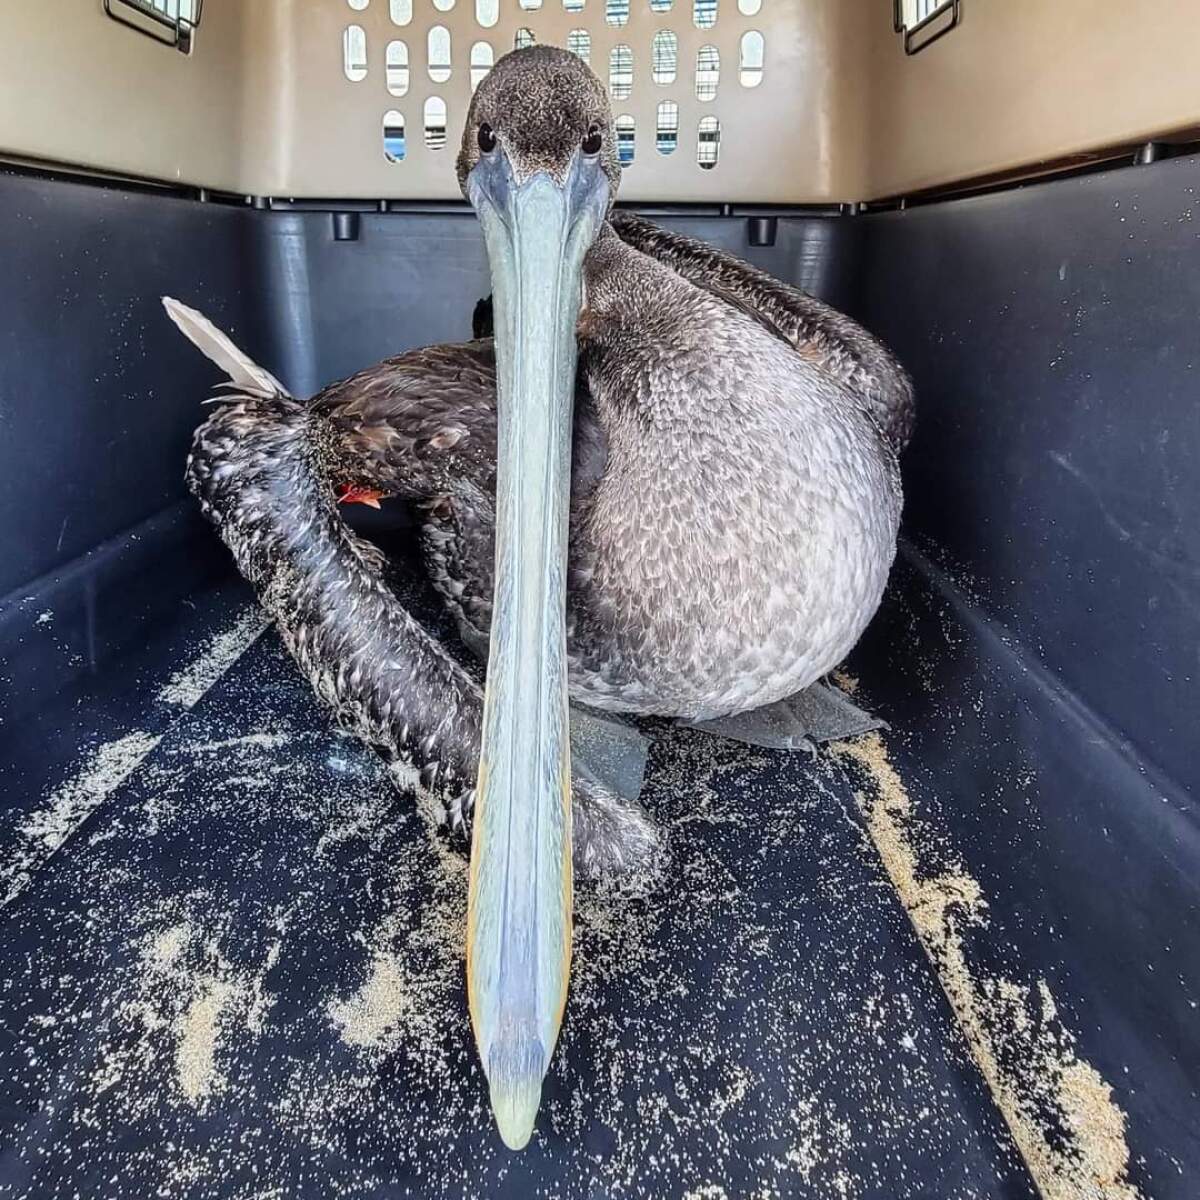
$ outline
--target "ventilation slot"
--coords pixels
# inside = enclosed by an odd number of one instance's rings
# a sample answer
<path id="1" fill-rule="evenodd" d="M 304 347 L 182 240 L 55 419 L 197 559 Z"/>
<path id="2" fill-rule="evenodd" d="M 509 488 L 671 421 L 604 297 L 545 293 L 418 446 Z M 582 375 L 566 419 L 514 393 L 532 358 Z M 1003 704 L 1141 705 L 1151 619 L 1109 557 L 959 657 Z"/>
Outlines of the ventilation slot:
<path id="1" fill-rule="evenodd" d="M 673 31 L 661 30 L 654 34 L 652 45 L 652 77 L 655 84 L 668 85 L 675 83 L 677 71 L 677 36 Z"/>
<path id="2" fill-rule="evenodd" d="M 424 136 L 426 146 L 431 150 L 442 150 L 446 144 L 447 120 L 447 106 L 442 98 L 435 96 L 426 99 L 424 107 Z"/>
<path id="3" fill-rule="evenodd" d="M 383 116 L 383 138 L 385 159 L 392 163 L 402 162 L 406 156 L 405 123 L 403 115 L 398 110 L 389 110 Z"/>
<path id="4" fill-rule="evenodd" d="M 698 128 L 697 163 L 702 169 L 713 169 L 717 164 L 719 156 L 720 134 L 720 125 L 718 119 L 714 116 L 706 116 L 700 119 Z"/>
<path id="5" fill-rule="evenodd" d="M 451 58 L 451 35 L 447 28 L 441 25 L 432 27 L 429 31 L 427 41 L 428 77 L 435 83 L 446 83 L 452 75 Z"/>
<path id="6" fill-rule="evenodd" d="M 678 140 L 679 117 L 678 104 L 670 100 L 660 102 L 657 109 L 656 124 L 656 147 L 661 154 L 666 155 L 673 153 L 676 148 Z"/>
<path id="7" fill-rule="evenodd" d="M 893 0 L 895 32 L 904 34 L 904 46 L 906 54 L 915 54 L 937 41 L 959 25 L 961 20 L 961 0 Z"/>
<path id="8" fill-rule="evenodd" d="M 103 0 L 103 11 L 112 20 L 157 42 L 175 48 L 188 56 L 192 51 L 194 34 L 202 18 L 203 0 Z"/>
<path id="9" fill-rule="evenodd" d="M 363 28 L 357 25 L 350 25 L 345 30 L 343 36 L 343 67 L 346 78 L 352 82 L 360 82 L 367 77 L 367 61 L 366 34 Z"/>
<path id="10" fill-rule="evenodd" d="M 748 88 L 755 88 L 762 82 L 764 70 L 764 39 L 762 34 L 757 31 L 749 31 L 743 34 L 740 43 L 739 70 L 739 79 L 742 86 Z"/>
<path id="11" fill-rule="evenodd" d="M 577 29 L 569 32 L 567 38 L 567 49 L 578 56 L 586 63 L 590 64 L 591 40 L 589 32 L 582 29 Z"/>
<path id="12" fill-rule="evenodd" d="M 402 97 L 406 95 L 409 87 L 409 63 L 407 46 L 404 41 L 396 40 L 388 44 L 386 52 L 386 81 L 388 90 L 394 97 Z"/>
<path id="13" fill-rule="evenodd" d="M 635 121 L 632 116 L 624 114 L 617 117 L 615 123 L 617 138 L 618 159 L 623 169 L 633 163 L 635 155 Z"/>
<path id="14" fill-rule="evenodd" d="M 470 57 L 470 71 L 472 92 L 477 88 L 494 64 L 494 52 L 490 43 L 482 41 L 475 43 L 472 47 Z"/>
<path id="15" fill-rule="evenodd" d="M 720 61 L 719 50 L 714 45 L 704 45 L 697 52 L 695 75 L 695 95 L 699 101 L 710 101 L 716 98 L 720 74 Z"/>
<path id="16" fill-rule="evenodd" d="M 633 55 L 631 46 L 620 44 L 610 50 L 609 65 L 609 91 L 611 100 L 624 100 L 629 98 L 632 92 L 633 72 Z"/>

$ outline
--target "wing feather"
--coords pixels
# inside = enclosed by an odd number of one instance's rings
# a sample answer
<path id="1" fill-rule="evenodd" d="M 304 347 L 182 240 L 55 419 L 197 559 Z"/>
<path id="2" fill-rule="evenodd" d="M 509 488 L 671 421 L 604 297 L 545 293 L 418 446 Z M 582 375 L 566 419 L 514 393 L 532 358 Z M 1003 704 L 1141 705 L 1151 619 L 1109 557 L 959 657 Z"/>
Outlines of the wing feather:
<path id="1" fill-rule="evenodd" d="M 241 392 L 260 398 L 289 397 L 289 393 L 273 375 L 256 363 L 209 320 L 196 310 L 170 297 L 163 297 L 162 302 L 169 317 L 185 336 L 209 359 L 227 373 L 231 385 Z"/>

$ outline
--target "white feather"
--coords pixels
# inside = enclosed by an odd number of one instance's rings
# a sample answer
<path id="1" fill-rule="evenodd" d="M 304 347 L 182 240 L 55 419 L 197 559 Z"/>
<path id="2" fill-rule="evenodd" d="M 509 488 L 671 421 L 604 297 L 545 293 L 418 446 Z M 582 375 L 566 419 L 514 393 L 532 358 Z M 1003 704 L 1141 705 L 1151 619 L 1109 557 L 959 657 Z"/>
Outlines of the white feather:
<path id="1" fill-rule="evenodd" d="M 274 396 L 287 397 L 289 393 L 272 374 L 253 361 L 210 321 L 199 312 L 170 297 L 163 297 L 162 302 L 169 317 L 185 336 L 207 357 L 228 374 L 231 384 L 252 395 L 266 398 Z"/>

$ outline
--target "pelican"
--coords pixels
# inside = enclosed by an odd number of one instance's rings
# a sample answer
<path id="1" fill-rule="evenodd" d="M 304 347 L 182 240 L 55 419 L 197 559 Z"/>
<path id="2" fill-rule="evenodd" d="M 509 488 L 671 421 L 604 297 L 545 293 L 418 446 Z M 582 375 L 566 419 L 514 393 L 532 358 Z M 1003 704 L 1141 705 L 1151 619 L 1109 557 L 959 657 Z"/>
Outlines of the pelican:
<path id="1" fill-rule="evenodd" d="M 613 120 L 602 84 L 576 55 L 540 46 L 507 54 L 476 90 L 457 159 L 458 182 L 481 221 L 493 286 L 494 338 L 406 352 L 300 401 L 196 312 L 167 299 L 175 322 L 229 374 L 229 388 L 195 436 L 186 478 L 321 699 L 357 734 L 414 770 L 454 825 L 472 824 L 466 972 L 472 1024 L 501 1138 L 515 1149 L 529 1141 L 567 996 L 574 870 L 587 875 L 639 866 L 654 852 L 655 830 L 643 811 L 593 775 L 571 772 L 568 701 L 605 714 L 659 715 L 772 745 L 771 729 L 809 721 L 821 679 L 849 653 L 878 606 L 893 558 L 902 500 L 897 459 L 912 427 L 912 387 L 892 354 L 848 318 L 729 255 L 613 208 L 621 175 Z M 398 496 L 418 510 L 427 573 L 468 643 L 486 653 L 486 684 L 410 614 L 384 582 L 381 552 L 347 527 L 339 501 L 374 502 Z M 815 737 L 861 732 L 871 718 L 827 695 Z"/>

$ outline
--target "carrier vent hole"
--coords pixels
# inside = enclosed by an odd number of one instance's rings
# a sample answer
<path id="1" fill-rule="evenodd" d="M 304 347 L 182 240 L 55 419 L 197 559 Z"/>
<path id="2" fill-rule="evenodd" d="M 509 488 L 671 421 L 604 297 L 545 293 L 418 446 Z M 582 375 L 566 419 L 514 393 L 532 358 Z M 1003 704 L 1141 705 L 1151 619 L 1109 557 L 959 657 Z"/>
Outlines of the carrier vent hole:
<path id="1" fill-rule="evenodd" d="M 476 89 L 489 72 L 494 63 L 494 51 L 490 43 L 481 40 L 472 46 L 470 54 L 470 71 L 472 92 Z"/>
<path id="2" fill-rule="evenodd" d="M 658 103 L 656 121 L 656 146 L 660 154 L 667 155 L 673 153 L 677 147 L 679 122 L 679 111 L 677 102 L 667 100 Z"/>
<path id="3" fill-rule="evenodd" d="M 630 45 L 618 44 L 611 49 L 609 57 L 609 91 L 611 100 L 624 100 L 629 98 L 632 92 L 633 74 L 633 53 Z"/>
<path id="4" fill-rule="evenodd" d="M 446 146 L 447 123 L 447 108 L 445 100 L 435 95 L 426 99 L 424 106 L 424 137 L 427 148 L 431 150 L 441 150 Z"/>
<path id="5" fill-rule="evenodd" d="M 717 94 L 720 75 L 720 57 L 718 47 L 711 45 L 704 45 L 697 52 L 695 75 L 695 94 L 697 99 L 705 102 L 714 100 Z"/>
<path id="6" fill-rule="evenodd" d="M 360 82 L 367 77 L 367 46 L 365 30 L 361 26 L 353 24 L 347 27 L 343 34 L 343 67 L 346 78 L 352 82 Z"/>
<path id="7" fill-rule="evenodd" d="M 626 113 L 616 117 L 615 126 L 617 137 L 618 158 L 622 168 L 627 167 L 633 163 L 635 155 L 635 147 L 636 127 L 634 118 Z"/>
<path id="8" fill-rule="evenodd" d="M 406 156 L 405 121 L 402 113 L 396 110 L 389 110 L 383 116 L 383 137 L 385 158 L 392 163 L 401 163 Z"/>
<path id="9" fill-rule="evenodd" d="M 700 119 L 698 127 L 697 162 L 702 169 L 711 169 L 716 166 L 719 158 L 720 136 L 720 122 L 715 116 L 705 116 Z"/>
<path id="10" fill-rule="evenodd" d="M 578 56 L 586 63 L 590 64 L 591 46 L 591 40 L 590 33 L 583 29 L 570 30 L 567 36 L 567 49 Z"/>
<path id="11" fill-rule="evenodd" d="M 451 34 L 445 26 L 436 25 L 429 30 L 427 41 L 427 61 L 429 78 L 436 83 L 446 83 L 452 75 L 451 57 Z"/>
<path id="12" fill-rule="evenodd" d="M 675 83 L 677 71 L 678 46 L 677 35 L 670 30 L 660 30 L 654 34 L 652 42 L 652 79 L 655 84 L 668 85 Z"/>
<path id="13" fill-rule="evenodd" d="M 386 51 L 386 82 L 389 93 L 396 97 L 402 97 L 407 94 L 409 86 L 409 62 L 407 44 L 400 40 L 393 40 L 388 45 Z"/>
<path id="14" fill-rule="evenodd" d="M 740 41 L 739 60 L 739 79 L 742 86 L 748 88 L 755 88 L 762 82 L 764 70 L 765 47 L 763 35 L 759 31 L 751 30 L 743 34 Z"/>

